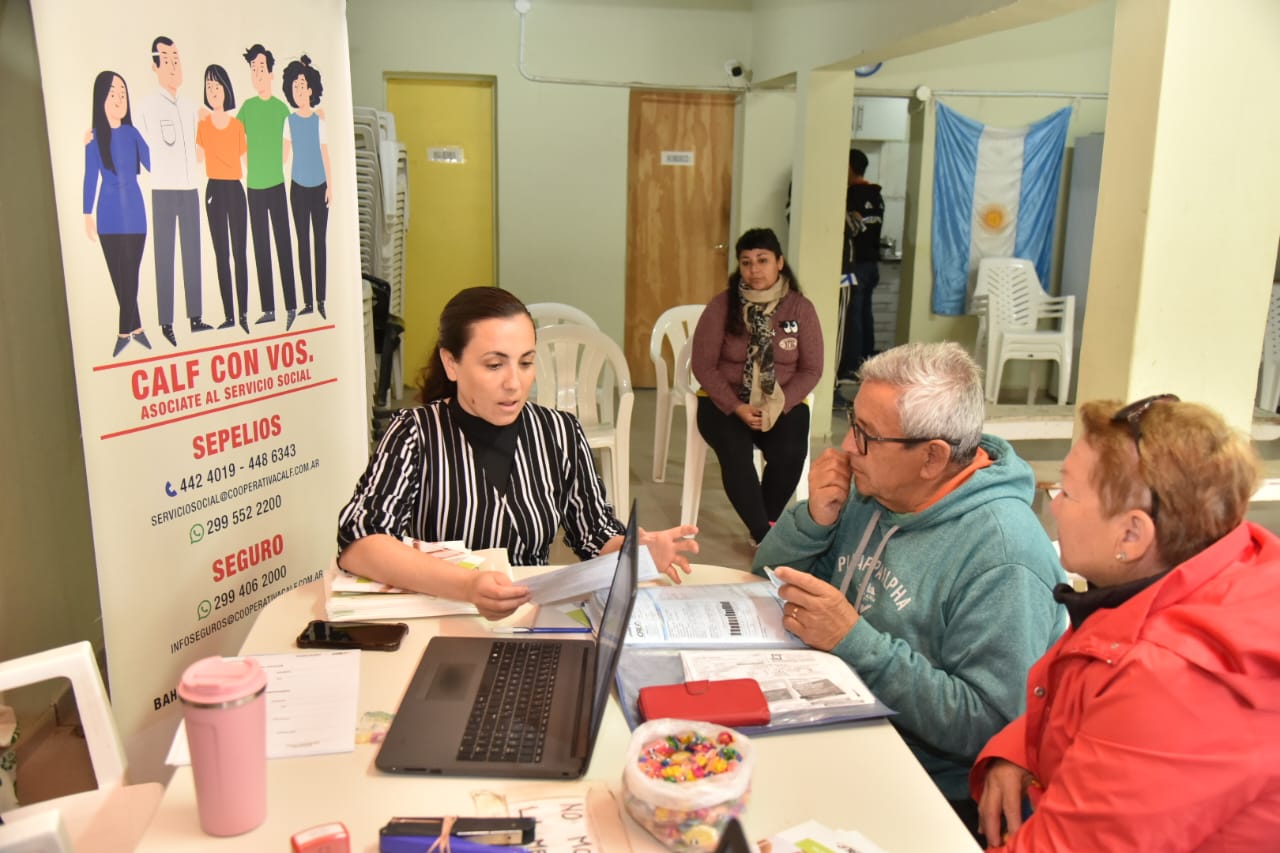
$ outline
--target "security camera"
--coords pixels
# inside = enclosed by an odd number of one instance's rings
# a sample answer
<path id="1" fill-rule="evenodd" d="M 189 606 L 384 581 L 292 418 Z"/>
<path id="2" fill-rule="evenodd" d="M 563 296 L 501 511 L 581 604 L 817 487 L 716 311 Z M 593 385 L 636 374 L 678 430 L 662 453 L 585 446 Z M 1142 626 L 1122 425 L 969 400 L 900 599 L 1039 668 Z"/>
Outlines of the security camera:
<path id="1" fill-rule="evenodd" d="M 724 63 L 724 68 L 727 74 L 732 78 L 739 78 L 743 76 L 744 72 L 744 68 L 741 62 L 736 60 L 729 60 Z"/>

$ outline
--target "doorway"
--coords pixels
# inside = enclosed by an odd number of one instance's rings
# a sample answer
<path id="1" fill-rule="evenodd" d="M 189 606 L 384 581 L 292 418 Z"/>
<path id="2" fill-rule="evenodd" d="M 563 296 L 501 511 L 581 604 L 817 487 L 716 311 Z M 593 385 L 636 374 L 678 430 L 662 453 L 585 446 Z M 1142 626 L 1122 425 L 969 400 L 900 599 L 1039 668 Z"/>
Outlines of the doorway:
<path id="1" fill-rule="evenodd" d="M 396 136 L 407 148 L 411 214 L 405 244 L 405 330 L 403 338 L 406 377 L 415 376 L 435 342 L 438 319 L 445 303 L 463 287 L 496 285 L 494 107 L 494 79 L 397 76 L 387 78 L 387 108 L 396 118 Z"/>
<path id="2" fill-rule="evenodd" d="M 655 377 L 649 354 L 649 339 L 655 322 L 664 310 L 682 304 L 704 304 L 725 287 L 731 241 L 730 224 L 736 95 L 724 94 L 632 90 L 630 99 L 625 338 L 623 347 L 635 387 L 654 387 Z"/>

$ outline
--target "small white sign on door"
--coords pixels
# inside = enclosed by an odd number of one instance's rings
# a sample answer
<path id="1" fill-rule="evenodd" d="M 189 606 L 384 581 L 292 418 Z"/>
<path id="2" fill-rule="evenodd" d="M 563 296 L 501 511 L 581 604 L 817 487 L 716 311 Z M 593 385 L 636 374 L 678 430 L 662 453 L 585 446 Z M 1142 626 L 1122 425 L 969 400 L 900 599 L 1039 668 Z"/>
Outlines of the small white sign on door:
<path id="1" fill-rule="evenodd" d="M 465 164 L 465 155 L 461 146 L 447 146 L 443 147 L 428 147 L 428 161 L 435 163 L 458 164 Z"/>
<path id="2" fill-rule="evenodd" d="M 661 165 L 668 166 L 694 166 L 695 162 L 695 151 L 664 151 L 661 152 Z"/>

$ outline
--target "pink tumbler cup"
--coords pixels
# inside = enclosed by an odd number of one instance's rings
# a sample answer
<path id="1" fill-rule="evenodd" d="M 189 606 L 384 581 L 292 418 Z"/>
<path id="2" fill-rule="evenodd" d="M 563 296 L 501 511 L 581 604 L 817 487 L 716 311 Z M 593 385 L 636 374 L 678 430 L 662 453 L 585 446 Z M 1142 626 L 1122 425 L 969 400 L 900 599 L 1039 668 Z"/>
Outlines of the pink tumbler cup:
<path id="1" fill-rule="evenodd" d="M 182 700 L 201 828 L 208 834 L 218 836 L 238 835 L 257 827 L 266 817 L 266 709 L 265 704 L 266 674 L 256 660 L 249 658 L 237 660 L 209 657 L 191 664 L 184 672 L 177 692 Z"/>

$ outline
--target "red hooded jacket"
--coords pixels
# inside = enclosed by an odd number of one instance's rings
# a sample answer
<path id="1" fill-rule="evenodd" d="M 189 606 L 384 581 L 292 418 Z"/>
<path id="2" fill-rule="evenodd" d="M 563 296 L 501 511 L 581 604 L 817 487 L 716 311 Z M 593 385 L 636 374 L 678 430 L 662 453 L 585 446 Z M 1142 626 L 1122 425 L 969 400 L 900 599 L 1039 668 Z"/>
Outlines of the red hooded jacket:
<path id="1" fill-rule="evenodd" d="M 1087 850 L 1166 851 L 1280 850 L 1280 538 L 1248 521 L 1117 608 L 1096 610 L 1078 629 L 1070 629 L 1028 673 L 1027 711 L 989 741 L 970 774 L 971 795 L 980 797 L 989 763 L 999 757 L 1028 769 L 1039 783 L 1028 790 L 1036 811 L 1001 851 Z"/>

